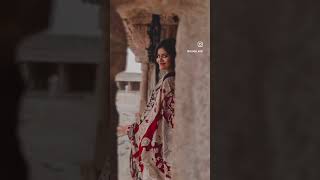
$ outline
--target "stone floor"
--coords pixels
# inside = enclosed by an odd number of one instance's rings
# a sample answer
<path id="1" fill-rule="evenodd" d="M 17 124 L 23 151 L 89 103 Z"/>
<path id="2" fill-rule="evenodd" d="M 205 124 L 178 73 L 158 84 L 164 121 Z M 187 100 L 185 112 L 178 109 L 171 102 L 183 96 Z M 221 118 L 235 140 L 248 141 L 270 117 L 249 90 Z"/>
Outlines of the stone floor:
<path id="1" fill-rule="evenodd" d="M 60 97 L 49 97 L 42 94 L 29 96 L 25 98 L 22 104 L 20 134 L 26 158 L 31 168 L 31 180 L 82 180 L 80 169 L 80 165 L 91 160 L 93 155 L 95 138 L 95 131 L 97 115 L 97 104 L 93 96 L 83 95 L 76 95 Z M 126 124 L 134 121 L 134 115 L 138 110 L 138 93 L 131 94 L 123 93 L 118 93 L 117 98 L 117 105 L 120 116 L 120 124 Z M 119 180 L 130 180 L 128 158 L 129 160 L 129 142 L 126 136 L 118 137 Z"/>
<path id="2" fill-rule="evenodd" d="M 125 124 L 129 124 L 135 121 L 135 113 L 138 112 L 139 108 L 139 93 L 131 93 L 119 92 L 117 95 L 117 108 L 120 116 L 119 117 L 119 124 L 121 125 Z M 119 180 L 131 180 L 131 177 L 129 171 L 129 162 L 130 144 L 129 140 L 126 135 L 124 136 L 119 136 L 118 139 L 118 164 Z"/>
<path id="3" fill-rule="evenodd" d="M 20 132 L 25 154 L 31 168 L 31 180 L 81 180 L 80 171 L 80 164 L 84 162 L 92 159 L 95 136 L 95 129 L 97 113 L 96 112 L 96 103 L 93 97 L 87 96 L 50 97 L 41 95 L 37 96 L 30 96 L 25 98 L 22 107 L 21 117 L 22 123 L 20 128 Z"/>

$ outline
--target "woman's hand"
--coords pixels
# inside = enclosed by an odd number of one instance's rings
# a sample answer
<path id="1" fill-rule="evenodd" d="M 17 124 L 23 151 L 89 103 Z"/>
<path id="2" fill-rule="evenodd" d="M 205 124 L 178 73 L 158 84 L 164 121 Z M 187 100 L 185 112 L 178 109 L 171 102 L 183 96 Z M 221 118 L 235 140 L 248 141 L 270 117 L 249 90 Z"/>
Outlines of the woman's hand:
<path id="1" fill-rule="evenodd" d="M 117 128 L 117 135 L 120 136 L 127 135 L 129 130 L 129 126 L 132 126 L 129 124 L 125 125 L 119 125 Z M 141 113 L 140 112 L 136 112 L 138 113 L 135 113 L 135 117 L 137 125 L 138 124 L 140 124 Z"/>
<path id="2" fill-rule="evenodd" d="M 140 112 L 137 112 L 135 113 L 136 123 L 140 124 L 141 114 Z"/>
<path id="3" fill-rule="evenodd" d="M 122 136 L 127 135 L 128 127 L 131 125 L 119 125 L 117 128 L 117 134 L 118 136 Z"/>

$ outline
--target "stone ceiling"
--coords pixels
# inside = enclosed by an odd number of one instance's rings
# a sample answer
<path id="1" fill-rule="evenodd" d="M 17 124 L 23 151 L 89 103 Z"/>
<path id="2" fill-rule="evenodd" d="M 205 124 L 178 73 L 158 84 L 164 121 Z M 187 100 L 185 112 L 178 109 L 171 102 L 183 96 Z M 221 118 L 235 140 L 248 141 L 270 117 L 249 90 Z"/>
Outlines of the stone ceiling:
<path id="1" fill-rule="evenodd" d="M 146 49 L 149 45 L 149 37 L 147 33 L 148 26 L 152 20 L 152 14 L 146 10 L 140 9 L 134 9 L 124 12 L 119 12 L 120 15 L 122 15 L 123 22 L 126 30 L 128 42 L 129 47 L 138 58 L 135 60 L 138 62 L 144 62 L 144 63 L 148 62 L 148 57 Z M 176 32 L 178 24 L 178 20 L 177 16 L 171 13 L 171 14 L 160 14 L 161 32 L 161 38 L 175 37 Z"/>

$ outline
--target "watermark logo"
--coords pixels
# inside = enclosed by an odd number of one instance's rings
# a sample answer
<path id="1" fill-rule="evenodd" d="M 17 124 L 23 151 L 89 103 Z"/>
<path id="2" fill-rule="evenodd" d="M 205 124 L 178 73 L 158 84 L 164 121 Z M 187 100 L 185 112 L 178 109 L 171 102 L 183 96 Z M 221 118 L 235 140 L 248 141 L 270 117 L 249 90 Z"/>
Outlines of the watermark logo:
<path id="1" fill-rule="evenodd" d="M 198 49 L 189 49 L 188 48 L 187 53 L 203 53 L 203 49 L 202 48 L 204 45 L 203 41 L 197 41 L 197 45 Z"/>
<path id="2" fill-rule="evenodd" d="M 201 41 L 198 41 L 197 44 L 198 47 L 203 47 L 204 45 L 205 44 Z"/>

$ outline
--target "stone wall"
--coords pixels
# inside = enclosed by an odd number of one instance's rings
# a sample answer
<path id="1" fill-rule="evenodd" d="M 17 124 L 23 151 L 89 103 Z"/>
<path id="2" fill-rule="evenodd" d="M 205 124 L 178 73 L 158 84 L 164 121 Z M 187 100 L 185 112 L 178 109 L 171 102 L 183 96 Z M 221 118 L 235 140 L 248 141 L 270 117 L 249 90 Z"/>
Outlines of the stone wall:
<path id="1" fill-rule="evenodd" d="M 106 45 L 106 63 L 107 64 L 105 71 L 101 70 L 101 72 L 107 73 L 99 79 L 104 82 L 101 82 L 99 90 L 98 90 L 101 95 L 101 107 L 105 108 L 100 110 L 101 116 L 100 120 L 98 121 L 97 130 L 96 148 L 95 157 L 94 163 L 97 175 L 98 176 L 102 174 L 105 178 L 116 179 L 118 175 L 117 166 L 118 166 L 117 159 L 117 140 L 116 129 L 118 125 L 118 113 L 116 109 L 116 95 L 117 89 L 115 81 L 115 77 L 119 72 L 124 71 L 125 67 L 126 60 L 127 44 L 124 27 L 121 19 L 119 15 L 115 12 L 113 7 L 111 7 L 110 12 L 105 14 L 107 18 L 106 19 L 106 24 L 112 24 L 112 28 L 108 29 L 109 27 L 104 28 L 109 30 L 105 35 L 110 35 L 110 43 Z"/>
<path id="2" fill-rule="evenodd" d="M 188 11 L 183 9 L 179 9 L 184 12 L 188 12 L 188 14 L 181 13 L 177 37 L 176 88 L 176 146 L 176 174 L 174 179 L 181 180 L 194 180 L 192 179 L 206 180 L 210 179 L 210 30 L 209 1 L 198 1 L 192 10 Z M 187 50 L 203 50 L 203 53 L 188 53 Z M 203 42 L 203 48 L 197 46 L 198 40 Z"/>

